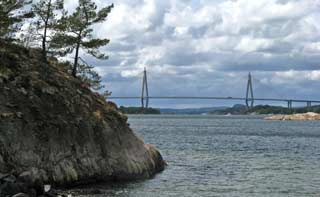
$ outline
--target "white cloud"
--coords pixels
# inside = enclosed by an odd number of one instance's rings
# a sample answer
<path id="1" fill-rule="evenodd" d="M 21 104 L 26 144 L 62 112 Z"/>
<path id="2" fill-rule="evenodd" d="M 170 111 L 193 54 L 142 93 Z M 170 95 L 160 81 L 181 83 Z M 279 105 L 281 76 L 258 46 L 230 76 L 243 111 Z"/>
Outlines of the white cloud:
<path id="1" fill-rule="evenodd" d="M 239 40 L 238 39 L 239 43 L 235 48 L 235 49 L 243 52 L 254 52 L 254 51 L 266 49 L 273 45 L 273 40 L 267 39 L 255 38 L 245 37 L 244 37 Z"/>
<path id="2" fill-rule="evenodd" d="M 274 82 L 277 83 L 296 83 L 300 81 L 302 82 L 310 80 L 319 81 L 320 83 L 320 70 L 306 71 L 302 71 L 288 70 L 290 71 L 276 72 L 275 71 L 274 80 L 275 78 Z"/>
<path id="3" fill-rule="evenodd" d="M 277 90 L 286 96 L 298 97 L 302 86 L 306 95 L 320 97 L 320 92 L 313 91 L 320 79 L 320 13 L 320 0 L 220 0 L 214 1 L 208 0 L 196 1 L 174 0 L 117 0 L 108 20 L 95 29 L 96 35 L 111 39 L 111 44 L 102 49 L 110 56 L 110 60 L 104 63 L 99 63 L 92 59 L 90 61 L 99 64 L 99 72 L 104 75 L 106 81 L 110 80 L 108 87 L 115 95 L 128 94 L 139 95 L 141 73 L 144 67 L 148 67 L 153 94 L 170 94 L 181 95 L 186 94 L 185 89 L 191 95 L 213 95 L 217 94 L 239 96 L 244 94 L 247 72 L 251 70 L 257 78 L 255 86 L 258 95 L 273 94 L 275 98 Z M 108 5 L 112 2 L 100 0 L 96 1 L 99 6 Z M 69 8 L 74 7 L 74 1 L 67 1 Z M 279 91 L 279 84 L 284 84 Z M 295 86 L 298 91 L 292 91 Z M 274 90 L 265 92 L 269 88 Z"/>

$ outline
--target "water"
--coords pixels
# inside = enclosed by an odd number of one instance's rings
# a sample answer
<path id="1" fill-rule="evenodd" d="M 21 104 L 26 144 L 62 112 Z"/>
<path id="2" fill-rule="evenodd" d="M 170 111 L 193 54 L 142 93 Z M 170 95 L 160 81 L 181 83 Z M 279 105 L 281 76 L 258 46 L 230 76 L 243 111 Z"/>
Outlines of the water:
<path id="1" fill-rule="evenodd" d="M 166 170 L 149 180 L 123 184 L 90 186 L 90 189 L 100 189 L 102 194 L 90 195 L 94 197 L 111 196 L 132 196 L 136 197 L 143 196 L 300 196 L 320 196 L 320 122 L 312 122 L 265 121 L 262 116 L 208 116 L 154 115 L 135 115 L 129 117 L 129 122 L 134 131 L 148 143 L 154 144 L 158 148 L 169 165 Z"/>

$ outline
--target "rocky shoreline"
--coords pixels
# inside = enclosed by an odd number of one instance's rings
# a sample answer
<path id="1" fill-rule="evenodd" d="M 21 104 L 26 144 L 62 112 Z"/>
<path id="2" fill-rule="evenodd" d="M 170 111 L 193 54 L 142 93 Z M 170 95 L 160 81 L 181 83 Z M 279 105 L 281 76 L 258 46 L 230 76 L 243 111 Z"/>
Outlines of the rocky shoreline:
<path id="1" fill-rule="evenodd" d="M 18 176 L 17 177 L 12 174 L 0 174 L 0 196 L 3 197 L 32 197 L 36 196 L 45 197 L 54 197 L 61 196 L 55 191 L 51 188 L 51 185 L 44 185 L 40 183 L 35 183 L 31 174 L 31 173 L 27 172 L 23 172 Z"/>
<path id="2" fill-rule="evenodd" d="M 154 146 L 145 144 L 143 140 L 137 137 L 127 123 L 127 117 L 120 112 L 114 103 L 106 101 L 104 97 L 99 94 L 93 92 L 78 79 L 66 72 L 57 60 L 53 59 L 46 66 L 42 61 L 41 52 L 36 50 L 30 50 L 17 46 L 11 46 L 2 51 L 0 47 L 0 142 L 0 197 L 12 196 L 21 193 L 16 196 L 55 196 L 54 192 L 44 192 L 44 185 L 60 186 L 64 187 L 97 182 L 124 181 L 150 178 L 164 169 L 166 164 L 158 150 Z"/>
<path id="3" fill-rule="evenodd" d="M 316 120 L 320 120 L 320 114 L 311 112 L 309 112 L 307 113 L 296 114 L 290 115 L 279 115 L 266 117 L 265 120 L 275 120 L 292 121 L 305 121 Z"/>

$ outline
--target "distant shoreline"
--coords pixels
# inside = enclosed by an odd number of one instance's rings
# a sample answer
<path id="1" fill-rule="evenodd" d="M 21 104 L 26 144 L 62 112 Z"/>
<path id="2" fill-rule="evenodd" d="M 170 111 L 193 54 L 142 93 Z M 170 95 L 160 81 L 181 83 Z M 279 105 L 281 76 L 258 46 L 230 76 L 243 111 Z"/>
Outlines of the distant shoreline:
<path id="1" fill-rule="evenodd" d="M 127 107 L 121 106 L 119 109 L 122 113 L 127 114 L 148 114 L 155 115 L 159 114 L 166 115 L 220 115 L 224 116 L 233 115 L 283 115 L 298 114 L 310 112 L 320 113 L 320 106 L 304 107 L 300 107 L 289 109 L 285 107 L 278 106 L 262 105 L 258 105 L 248 109 L 245 105 L 238 104 L 231 107 L 218 107 L 196 108 L 177 109 L 169 108 L 146 108 L 142 109 L 141 107 Z"/>

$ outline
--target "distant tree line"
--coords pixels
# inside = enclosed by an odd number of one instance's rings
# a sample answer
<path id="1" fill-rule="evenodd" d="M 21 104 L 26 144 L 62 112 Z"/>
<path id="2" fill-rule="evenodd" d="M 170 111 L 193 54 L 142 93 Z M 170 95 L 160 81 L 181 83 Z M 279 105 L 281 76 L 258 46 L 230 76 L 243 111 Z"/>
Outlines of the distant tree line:
<path id="1" fill-rule="evenodd" d="M 308 107 L 298 107 L 290 109 L 286 107 L 278 106 L 262 105 L 258 105 L 251 108 L 248 108 L 244 105 L 240 105 L 238 104 L 234 106 L 229 108 L 213 111 L 212 114 L 224 114 L 222 115 L 228 114 L 239 115 L 250 114 L 254 113 L 255 114 L 289 114 L 302 113 L 311 112 L 320 113 L 320 107 L 319 105 Z"/>
<path id="2" fill-rule="evenodd" d="M 125 114 L 161 114 L 160 110 L 158 109 L 153 108 L 149 108 L 133 107 L 128 107 L 120 106 L 119 111 Z"/>
<path id="3" fill-rule="evenodd" d="M 93 34 L 93 26 L 106 20 L 113 7 L 113 4 L 102 8 L 98 10 L 97 5 L 91 0 L 78 0 L 78 5 L 73 13 L 69 13 L 64 7 L 64 0 L 40 0 L 36 1 L 28 0 L 0 0 L 0 37 L 1 45 L 8 43 L 18 43 L 28 47 L 41 46 L 42 56 L 46 63 L 49 57 L 63 57 L 69 54 L 73 54 L 73 62 L 64 63 L 69 67 L 70 72 L 74 77 L 78 77 L 82 79 L 92 87 L 97 89 L 101 88 L 101 77 L 94 71 L 92 66 L 86 63 L 84 59 L 80 57 L 80 54 L 86 53 L 98 59 L 105 59 L 109 58 L 98 50 L 109 43 L 109 39 L 95 38 Z M 30 25 L 27 29 L 26 24 Z"/>

